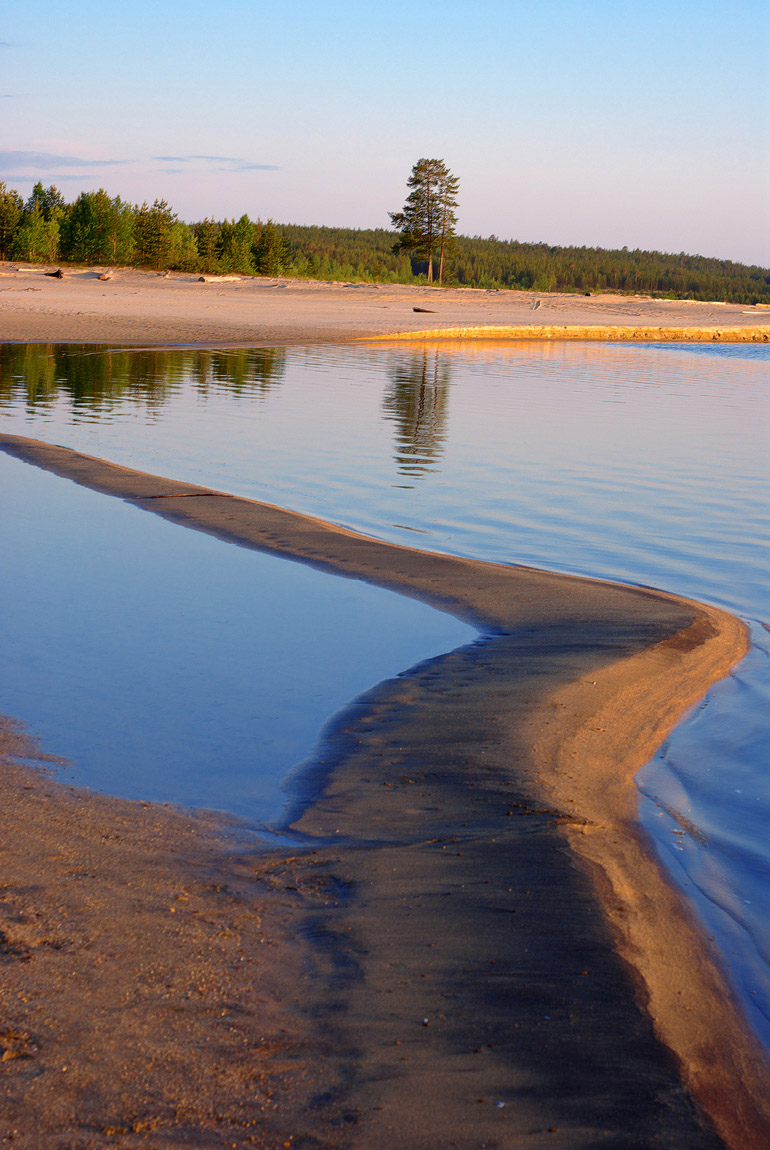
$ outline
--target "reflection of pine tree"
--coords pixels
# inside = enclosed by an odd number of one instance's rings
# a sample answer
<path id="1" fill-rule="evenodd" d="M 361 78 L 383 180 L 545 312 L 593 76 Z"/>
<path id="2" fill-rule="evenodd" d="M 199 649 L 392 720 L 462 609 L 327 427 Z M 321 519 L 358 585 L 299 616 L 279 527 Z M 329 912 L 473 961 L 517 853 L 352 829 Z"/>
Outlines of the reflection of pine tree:
<path id="1" fill-rule="evenodd" d="M 448 411 L 448 393 L 451 376 L 448 361 L 442 361 L 438 350 L 431 352 L 426 351 L 395 363 L 389 372 L 391 382 L 383 402 L 385 417 L 395 422 L 396 453 L 395 457 L 400 473 L 415 478 L 431 470 L 441 455 L 446 437 L 446 423 Z"/>

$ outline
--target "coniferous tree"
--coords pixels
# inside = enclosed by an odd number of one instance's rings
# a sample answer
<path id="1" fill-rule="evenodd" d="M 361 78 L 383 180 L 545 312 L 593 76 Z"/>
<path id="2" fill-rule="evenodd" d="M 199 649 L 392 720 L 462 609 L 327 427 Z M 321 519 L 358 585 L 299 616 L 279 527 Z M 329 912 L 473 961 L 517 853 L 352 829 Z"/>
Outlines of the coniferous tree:
<path id="1" fill-rule="evenodd" d="M 177 220 L 173 225 L 170 234 L 167 255 L 168 266 L 177 270 L 186 271 L 197 271 L 201 263 L 194 231 L 190 226 Z"/>
<path id="2" fill-rule="evenodd" d="M 220 228 L 217 246 L 217 253 L 222 270 L 229 272 L 239 272 L 243 274 L 252 274 L 254 270 L 252 249 L 257 237 L 258 226 L 250 220 L 245 213 L 238 221 L 224 221 Z"/>
<path id="3" fill-rule="evenodd" d="M 135 246 L 134 212 L 131 204 L 116 196 L 111 203 L 110 224 L 111 263 L 126 264 L 131 262 L 134 256 Z"/>
<path id="4" fill-rule="evenodd" d="M 439 255 L 439 280 L 443 274 L 443 262 L 455 233 L 457 197 L 459 179 L 451 174 L 443 160 L 422 158 L 414 165 L 406 186 L 410 189 L 402 212 L 390 213 L 391 222 L 400 235 L 394 246 L 394 252 L 406 251 L 426 259 L 428 266 L 428 282 L 433 282 L 433 261 Z"/>
<path id="5" fill-rule="evenodd" d="M 165 199 L 156 199 L 150 207 L 146 201 L 134 210 L 134 224 L 136 239 L 136 260 L 142 266 L 150 266 L 159 269 L 168 265 L 173 243 L 173 228 L 178 219 Z"/>
<path id="6" fill-rule="evenodd" d="M 25 211 L 31 212 L 37 203 L 45 220 L 49 221 L 54 218 L 61 218 L 66 206 L 63 194 L 54 184 L 46 188 L 39 180 L 33 187 L 32 192 L 25 206 Z"/>
<path id="7" fill-rule="evenodd" d="M 81 192 L 67 215 L 62 231 L 62 249 L 65 258 L 74 262 L 89 263 L 98 263 L 107 262 L 111 259 L 113 248 L 113 202 L 104 188 L 94 192 Z"/>
<path id="8" fill-rule="evenodd" d="M 457 217 L 454 210 L 457 206 L 457 195 L 459 188 L 459 178 L 447 172 L 440 188 L 440 194 L 442 214 L 442 220 L 439 250 L 439 271 L 438 282 L 442 284 L 445 259 L 454 252 L 455 244 Z"/>
<path id="9" fill-rule="evenodd" d="M 0 258 L 63 259 L 91 263 L 115 262 L 208 271 L 223 270 L 217 250 L 227 251 L 228 267 L 246 272 L 248 262 L 243 256 L 243 239 L 257 235 L 250 248 L 255 271 L 263 275 L 289 274 L 314 278 L 409 283 L 415 279 L 407 251 L 418 253 L 419 238 L 412 249 L 404 230 L 397 236 L 383 228 L 364 230 L 252 222 L 245 216 L 238 221 L 205 220 L 193 225 L 182 224 L 163 200 L 137 209 L 103 191 L 82 193 L 73 204 L 65 204 L 58 189 L 36 184 L 26 206 L 17 191 L 0 182 Z M 444 198 L 435 193 L 434 253 L 441 281 L 448 252 L 452 247 L 451 283 L 476 287 L 565 292 L 611 291 L 750 304 L 770 304 L 770 269 L 683 253 L 669 254 L 656 251 L 553 246 L 487 237 L 454 235 L 457 180 L 448 172 Z M 43 229 L 42 224 L 59 224 L 59 256 L 56 255 L 55 226 Z M 20 247 L 18 233 L 26 223 Z M 396 222 L 407 215 L 394 212 Z M 432 274 L 432 260 L 425 269 Z M 135 220 L 141 233 L 135 236 Z M 219 238 L 226 231 L 226 243 Z"/>
<path id="10" fill-rule="evenodd" d="M 272 219 L 268 219 L 265 224 L 257 223 L 258 234 L 252 250 L 255 267 L 257 274 L 267 276 L 282 275 L 287 271 L 291 263 L 291 249 L 289 243 Z"/>
<path id="11" fill-rule="evenodd" d="M 59 240 L 59 225 L 56 216 L 47 221 L 39 202 L 34 201 L 30 210 L 24 212 L 22 221 L 15 238 L 14 250 L 20 257 L 31 262 L 51 262 L 56 259 Z"/>
<path id="12" fill-rule="evenodd" d="M 219 266 L 217 254 L 220 226 L 214 219 L 209 217 L 193 225 L 192 228 L 199 255 L 199 270 L 210 273 L 219 270 Z"/>
<path id="13" fill-rule="evenodd" d="M 84 192 L 80 194 L 74 204 L 64 211 L 61 228 L 61 246 L 63 258 L 74 262 L 89 263 L 129 263 L 134 255 L 134 231 L 133 208 L 119 197 L 111 198 L 103 188 L 95 192 Z"/>
<path id="14" fill-rule="evenodd" d="M 45 188 L 41 182 L 37 182 L 24 206 L 11 250 L 19 257 L 34 262 L 53 262 L 57 257 L 59 247 L 60 223 L 66 212 L 64 197 L 54 185 Z"/>
<path id="15" fill-rule="evenodd" d="M 16 236 L 20 225 L 24 208 L 23 200 L 16 190 L 8 188 L 4 182 L 0 181 L 0 258 L 5 259 L 9 258 L 14 248 Z"/>

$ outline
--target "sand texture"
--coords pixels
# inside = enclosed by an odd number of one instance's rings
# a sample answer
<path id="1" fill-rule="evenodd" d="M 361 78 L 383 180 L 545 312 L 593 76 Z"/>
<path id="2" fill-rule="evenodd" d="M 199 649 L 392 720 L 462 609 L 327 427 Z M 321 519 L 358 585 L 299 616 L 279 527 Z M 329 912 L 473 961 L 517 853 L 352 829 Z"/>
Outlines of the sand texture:
<path id="1" fill-rule="evenodd" d="M 51 780 L 11 765 L 4 775 L 2 1016 L 8 1059 L 0 1114 L 19 1146 L 273 1146 L 381 1148 L 580 1147 L 749 1147 L 770 1145 L 769 1071 L 690 913 L 662 875 L 638 826 L 633 775 L 650 757 L 680 714 L 740 658 L 748 646 L 744 625 L 724 612 L 650 590 L 433 554 L 379 542 L 297 513 L 138 472 L 34 440 L 2 434 L 1 450 L 198 531 L 411 595 L 476 624 L 483 638 L 374 688 L 328 726 L 297 790 L 291 822 L 301 848 L 260 850 L 213 821 L 60 788 Z"/>
<path id="2" fill-rule="evenodd" d="M 660 300 L 610 294 L 591 296 L 469 289 L 228 277 L 201 283 L 196 275 L 173 273 L 167 276 L 130 269 L 116 269 L 110 280 L 99 280 L 99 269 L 67 270 L 62 280 L 47 278 L 44 267 L 21 267 L 0 263 L 0 341 L 87 342 L 136 345 L 219 346 L 307 343 L 399 335 L 475 338 L 550 338 L 658 340 L 662 339 L 766 341 L 770 338 L 770 310 L 756 306 Z"/>

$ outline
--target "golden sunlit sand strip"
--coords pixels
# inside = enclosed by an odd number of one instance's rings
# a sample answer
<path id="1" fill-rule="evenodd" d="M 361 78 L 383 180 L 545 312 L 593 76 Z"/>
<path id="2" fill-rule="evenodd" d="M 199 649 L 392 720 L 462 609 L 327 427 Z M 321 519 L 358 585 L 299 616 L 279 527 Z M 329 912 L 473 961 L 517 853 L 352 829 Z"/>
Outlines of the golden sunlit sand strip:
<path id="1" fill-rule="evenodd" d="M 67 937 L 66 962 L 39 946 L 31 963 L 6 962 L 0 971 L 4 1008 L 14 1034 L 45 1034 L 38 1053 L 31 1038 L 3 1106 L 19 1127 L 25 1112 L 59 1115 L 51 1131 L 105 1128 L 111 1107 L 141 1147 L 214 1131 L 246 1147 L 285 1131 L 292 1145 L 374 1148 L 540 1144 L 705 1147 L 770 1143 L 768 1069 L 690 913 L 665 879 L 638 824 L 633 779 L 683 711 L 746 652 L 746 629 L 727 613 L 650 590 L 428 553 L 384 543 L 284 509 L 128 469 L 36 440 L 2 434 L 0 450 L 196 530 L 407 594 L 475 623 L 485 638 L 372 689 L 326 729 L 291 825 L 307 844 L 300 850 L 255 854 L 224 849 L 210 827 L 163 810 L 60 790 L 23 774 L 8 782 L 3 846 L 17 908 L 60 906 L 60 931 L 77 918 L 80 935 Z M 191 919 L 175 919 L 175 941 L 196 951 L 198 998 L 167 1006 L 156 985 L 173 974 L 122 960 L 98 997 L 77 956 L 108 963 L 122 933 L 139 940 L 168 930 L 169 894 L 152 899 L 153 883 L 187 890 L 203 859 L 236 901 L 211 899 L 215 924 L 229 913 L 237 945 L 229 956 Z M 152 826 L 164 843 L 161 869 L 153 852 L 130 858 L 132 892 L 118 891 L 122 843 L 132 824 Z M 195 1070 L 201 1036 L 221 1008 L 244 1053 L 232 1070 L 230 1046 L 206 1046 L 205 1089 Z M 113 1027 L 122 1044 L 95 1059 L 103 1018 L 121 1002 Z M 75 806 L 82 864 L 73 863 L 60 839 Z M 55 989 L 34 1006 L 22 992 L 36 968 Z M 164 1073 L 162 1090 L 123 1058 L 122 1050 Z M 261 1016 L 253 986 L 263 986 L 268 1055 L 256 1048 Z M 52 1060 L 85 1065 L 77 1091 Z M 70 876 L 88 872 L 87 906 Z M 149 1113 L 155 1126 L 149 1142 L 137 1127 Z M 13 832 L 23 803 L 26 837 Z M 195 910 L 208 888 L 197 884 Z"/>
<path id="2" fill-rule="evenodd" d="M 766 327 L 656 327 L 594 324 L 588 325 L 535 325 L 527 324 L 507 325 L 502 324 L 434 328 L 417 331 L 384 333 L 366 338 L 366 342 L 470 340 L 494 341 L 515 340 L 630 342 L 670 342 L 767 343 L 770 339 L 770 329 Z"/>

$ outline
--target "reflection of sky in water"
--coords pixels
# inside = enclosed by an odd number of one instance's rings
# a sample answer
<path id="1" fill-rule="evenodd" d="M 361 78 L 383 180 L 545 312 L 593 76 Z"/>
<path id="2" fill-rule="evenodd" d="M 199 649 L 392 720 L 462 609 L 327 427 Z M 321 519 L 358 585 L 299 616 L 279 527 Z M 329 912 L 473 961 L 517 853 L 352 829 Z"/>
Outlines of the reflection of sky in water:
<path id="1" fill-rule="evenodd" d="M 402 596 L 228 544 L 166 522 L 117 500 L 85 489 L 0 453 L 0 516 L 3 538 L 0 566 L 3 657 L 0 661 L 0 709 L 23 720 L 49 751 L 69 757 L 77 782 L 128 797 L 178 802 L 228 810 L 253 821 L 275 818 L 282 804 L 281 782 L 292 767 L 310 754 L 325 721 L 361 691 L 421 660 L 473 640 L 475 631 L 451 617 Z"/>
<path id="2" fill-rule="evenodd" d="M 487 345 L 464 350 L 361 348 L 219 353 L 122 353 L 81 357 L 71 351 L 41 361 L 66 384 L 39 381 L 32 403 L 13 377 L 30 367 L 0 359 L 0 407 L 7 429 L 41 435 L 120 462 L 314 513 L 399 542 L 413 542 L 406 529 L 422 531 L 421 545 L 512 562 L 540 562 L 556 568 L 654 583 L 745 610 L 761 596 L 764 579 L 758 549 L 766 505 L 758 495 L 766 479 L 767 347 L 716 348 L 713 356 L 679 347 L 534 344 L 504 348 Z M 229 364 L 236 383 L 226 383 Z"/>
<path id="3" fill-rule="evenodd" d="M 43 359 L 9 348 L 0 362 L 0 409 L 6 429 L 46 438 L 126 464 L 296 508 L 390 540 L 463 554 L 649 584 L 725 606 L 752 620 L 769 619 L 766 599 L 768 346 L 533 344 L 319 348 L 222 353 L 151 353 L 78 356 L 72 349 Z M 736 970 L 746 975 L 747 999 L 769 1011 L 768 959 L 770 782 L 760 748 L 767 745 L 770 686 L 765 632 L 755 627 L 755 654 L 727 683 L 716 688 L 696 721 L 683 725 L 642 779 L 642 787 L 677 812 L 680 825 L 652 801 L 643 801 L 643 816 L 676 871 L 685 864 L 690 895 L 698 883 L 706 894 L 702 907 Z M 705 845 L 684 831 L 688 818 L 702 829 Z M 738 916 L 740 947 L 730 932 Z"/>

